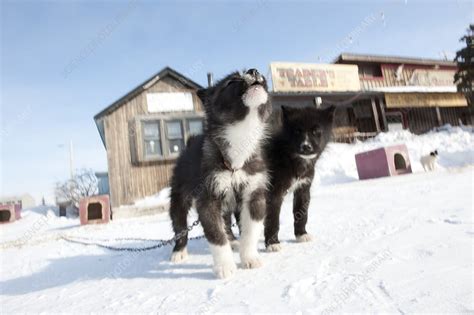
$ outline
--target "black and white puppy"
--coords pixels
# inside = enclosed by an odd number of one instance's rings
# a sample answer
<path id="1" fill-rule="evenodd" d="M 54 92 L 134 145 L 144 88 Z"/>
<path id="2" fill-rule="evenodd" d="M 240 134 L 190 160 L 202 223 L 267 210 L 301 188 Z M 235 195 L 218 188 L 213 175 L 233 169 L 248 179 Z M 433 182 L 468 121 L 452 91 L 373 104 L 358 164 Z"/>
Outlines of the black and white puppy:
<path id="1" fill-rule="evenodd" d="M 420 158 L 420 162 L 422 165 L 424 170 L 427 171 L 431 171 L 435 170 L 436 166 L 436 162 L 438 157 L 438 152 L 439 151 L 435 150 L 426 155 L 425 155 Z"/>
<path id="2" fill-rule="evenodd" d="M 267 170 L 262 148 L 267 132 L 267 121 L 271 113 L 271 107 L 266 80 L 257 70 L 251 69 L 242 74 L 237 72 L 229 75 L 210 88 L 198 91 L 198 95 L 202 101 L 205 110 L 206 120 L 204 134 L 190 140 L 186 148 L 178 159 L 171 182 L 170 214 L 176 238 L 176 242 L 171 258 L 172 262 L 179 262 L 187 257 L 187 218 L 188 212 L 194 202 L 206 237 L 209 243 L 214 262 L 213 271 L 220 278 L 225 278 L 234 274 L 236 268 L 223 217 L 228 209 L 240 209 L 241 234 L 240 241 L 240 254 L 242 268 L 255 268 L 260 266 L 261 262 L 257 249 L 258 240 L 262 230 L 266 204 L 265 200 L 268 181 Z"/>
<path id="3" fill-rule="evenodd" d="M 294 220 L 294 233 L 298 242 L 306 242 L 311 240 L 311 236 L 307 233 L 306 228 L 310 198 L 310 189 L 314 175 L 315 164 L 331 137 L 335 106 L 324 109 L 317 109 L 316 107 L 292 108 L 282 106 L 282 126 L 280 131 L 270 139 L 266 147 L 268 159 L 268 167 L 270 171 L 270 182 L 267 201 L 267 212 L 265 222 L 265 244 L 268 251 L 279 251 L 281 248 L 278 237 L 280 212 L 283 199 L 287 193 L 293 192 L 294 196 L 293 206 Z"/>

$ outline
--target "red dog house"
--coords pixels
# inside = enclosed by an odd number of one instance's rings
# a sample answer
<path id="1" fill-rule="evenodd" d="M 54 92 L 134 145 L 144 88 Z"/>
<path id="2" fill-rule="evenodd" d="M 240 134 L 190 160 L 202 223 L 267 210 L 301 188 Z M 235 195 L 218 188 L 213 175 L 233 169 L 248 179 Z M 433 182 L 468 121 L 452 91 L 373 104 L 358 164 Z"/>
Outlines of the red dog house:
<path id="1" fill-rule="evenodd" d="M 396 146 L 385 147 L 365 152 L 360 153 L 355 156 L 358 173 L 360 179 L 368 179 L 389 176 L 393 176 L 412 173 L 411 164 L 409 158 L 407 147 L 404 145 L 394 145 Z"/>
<path id="2" fill-rule="evenodd" d="M 107 223 L 110 221 L 110 203 L 108 195 L 100 195 L 84 198 L 80 201 L 79 210 L 80 217 L 80 221 L 82 225 L 86 224 L 90 224 Z"/>
<path id="3" fill-rule="evenodd" d="M 0 205 L 0 224 L 13 222 L 21 218 L 21 206 L 18 204 L 12 205 L 14 204 L 9 204 L 11 205 Z"/>

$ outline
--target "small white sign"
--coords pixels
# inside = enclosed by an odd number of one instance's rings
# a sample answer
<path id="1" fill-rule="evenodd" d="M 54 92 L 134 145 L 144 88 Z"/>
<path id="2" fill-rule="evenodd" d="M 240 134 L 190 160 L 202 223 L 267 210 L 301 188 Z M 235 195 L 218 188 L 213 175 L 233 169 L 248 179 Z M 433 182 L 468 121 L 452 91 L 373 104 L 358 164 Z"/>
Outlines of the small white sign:
<path id="1" fill-rule="evenodd" d="M 192 97 L 192 94 L 188 92 L 176 92 L 170 93 L 164 92 L 162 93 L 147 93 L 147 106 L 150 113 L 164 112 L 187 111 L 193 111 L 194 109 Z"/>
<path id="2" fill-rule="evenodd" d="M 403 130 L 403 124 L 401 123 L 388 123 L 388 130 L 391 131 L 398 131 Z"/>

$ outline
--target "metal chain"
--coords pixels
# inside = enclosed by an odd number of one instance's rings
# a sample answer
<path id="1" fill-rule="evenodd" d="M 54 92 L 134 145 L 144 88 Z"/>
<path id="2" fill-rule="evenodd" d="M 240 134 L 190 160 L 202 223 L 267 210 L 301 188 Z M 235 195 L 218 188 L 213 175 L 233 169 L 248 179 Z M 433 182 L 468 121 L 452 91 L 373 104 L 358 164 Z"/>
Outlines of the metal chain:
<path id="1" fill-rule="evenodd" d="M 63 236 L 60 238 L 68 242 L 79 244 L 87 246 L 95 246 L 103 248 L 114 251 L 142 252 L 159 248 L 170 245 L 174 242 L 184 234 L 184 231 L 167 240 L 162 240 L 158 239 L 154 240 L 152 239 L 130 238 L 122 238 L 102 240 L 107 242 L 111 241 L 126 240 L 134 240 L 147 241 L 158 242 L 158 244 L 152 246 L 139 248 L 129 247 L 116 247 L 103 244 L 95 242 L 86 242 L 75 239 L 73 239 Z M 200 224 L 199 220 L 195 220 L 191 225 L 187 227 L 187 232 L 191 231 L 194 227 Z M 205 235 L 196 236 L 188 238 L 189 241 L 201 239 L 205 238 Z M 232 227 L 238 226 L 234 222 L 231 226 Z M 81 238 L 87 240 L 92 240 L 89 238 Z M 93 239 L 96 241 L 98 239 Z"/>
<path id="2" fill-rule="evenodd" d="M 133 238 L 98 239 L 76 236 L 59 235 L 54 237 L 48 237 L 36 242 L 32 243 L 19 244 L 15 241 L 9 243 L 1 244 L 0 249 L 5 249 L 15 247 L 22 247 L 26 245 L 43 243 L 43 242 L 62 239 L 67 242 L 87 246 L 95 246 L 114 251 L 142 252 L 159 248 L 172 244 L 179 238 L 192 230 L 196 226 L 200 224 L 200 220 L 195 220 L 191 225 L 187 227 L 186 231 L 181 232 L 169 239 L 155 239 Z M 158 244 L 146 247 L 137 248 L 131 247 L 117 247 L 104 244 L 98 242 L 111 242 L 114 241 L 135 241 L 158 242 Z M 205 235 L 196 236 L 188 238 L 188 240 L 197 240 L 205 238 Z M 232 227 L 238 226 L 234 222 L 231 226 Z"/>
<path id="3" fill-rule="evenodd" d="M 75 239 L 65 236 L 61 236 L 61 239 L 68 242 L 88 246 L 95 246 L 103 248 L 114 251 L 118 251 L 141 252 L 151 250 L 163 247 L 172 244 L 185 233 L 181 232 L 171 238 L 166 240 L 160 239 L 151 239 L 129 238 L 121 238 L 110 240 L 100 240 L 94 239 L 95 242 L 85 242 L 78 239 L 87 240 L 92 240 L 89 238 L 74 237 Z M 119 241 L 122 240 L 136 240 L 145 241 L 158 242 L 158 244 L 151 246 L 139 248 L 131 247 L 117 247 L 99 243 L 97 241 L 103 241 L 107 242 L 112 241 Z M 199 220 L 195 220 L 191 225 L 186 228 L 186 233 L 191 231 L 195 226 L 199 225 Z M 188 238 L 188 240 L 194 240 L 201 239 L 205 237 L 204 235 Z"/>

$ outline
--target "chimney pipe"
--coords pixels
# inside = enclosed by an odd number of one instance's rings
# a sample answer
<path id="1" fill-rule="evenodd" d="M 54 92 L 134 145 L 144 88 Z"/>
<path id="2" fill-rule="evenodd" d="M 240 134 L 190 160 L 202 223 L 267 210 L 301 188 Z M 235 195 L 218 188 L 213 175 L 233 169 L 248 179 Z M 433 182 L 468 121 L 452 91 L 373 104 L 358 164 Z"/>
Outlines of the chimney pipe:
<path id="1" fill-rule="evenodd" d="M 209 72 L 207 73 L 208 87 L 212 87 L 213 85 L 213 73 Z"/>

